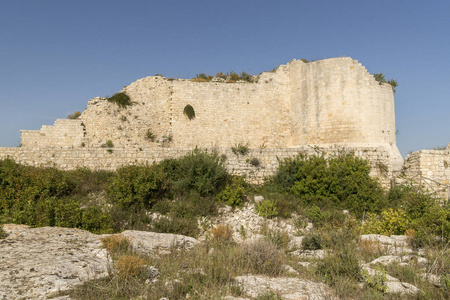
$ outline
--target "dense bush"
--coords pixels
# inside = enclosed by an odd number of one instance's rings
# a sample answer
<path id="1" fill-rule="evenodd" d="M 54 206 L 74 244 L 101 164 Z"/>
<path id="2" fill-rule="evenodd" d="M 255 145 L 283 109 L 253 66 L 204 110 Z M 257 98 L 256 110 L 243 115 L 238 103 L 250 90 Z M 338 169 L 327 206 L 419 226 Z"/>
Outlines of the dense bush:
<path id="1" fill-rule="evenodd" d="M 196 149 L 190 153 L 178 159 L 167 159 L 161 162 L 160 164 L 167 176 L 172 183 L 172 191 L 174 195 L 183 196 L 187 196 L 193 191 L 203 197 L 206 196 L 214 196 L 224 188 L 229 181 L 230 177 L 223 163 L 223 158 L 214 152 L 210 153 Z"/>
<path id="2" fill-rule="evenodd" d="M 246 191 L 245 186 L 246 185 L 242 177 L 233 176 L 231 180 L 231 184 L 228 184 L 223 191 L 218 194 L 217 197 L 218 200 L 227 204 L 234 207 L 242 205 L 245 199 L 245 195 Z"/>
<path id="3" fill-rule="evenodd" d="M 322 238 L 319 233 L 315 232 L 311 232 L 304 236 L 303 240 L 302 241 L 302 248 L 305 250 L 318 250 L 323 248 L 323 245 Z"/>
<path id="4" fill-rule="evenodd" d="M 272 218 L 278 215 L 277 205 L 277 201 L 272 199 L 266 199 L 261 201 L 261 202 L 257 204 L 255 209 L 258 214 L 264 217 L 268 218 Z"/>
<path id="5" fill-rule="evenodd" d="M 100 206 L 85 205 L 86 195 L 97 190 L 102 185 L 99 174 L 108 176 L 107 172 L 97 173 L 82 169 L 74 171 L 61 171 L 54 168 L 39 168 L 20 165 L 11 160 L 2 160 L 0 164 L 0 222 L 22 224 L 38 227 L 43 226 L 56 226 L 81 228 L 95 232 L 111 232 L 109 214 Z"/>
<path id="6" fill-rule="evenodd" d="M 279 169 L 270 182 L 279 191 L 293 195 L 301 199 L 304 203 L 309 204 L 314 203 L 322 205 L 329 205 L 350 210 L 358 215 L 362 215 L 363 211 L 370 211 L 379 212 L 385 203 L 384 193 L 379 184 L 376 180 L 369 176 L 370 170 L 370 166 L 368 162 L 353 155 L 347 153 L 326 159 L 323 155 L 319 156 L 309 156 L 301 154 L 293 158 L 288 158 L 280 162 Z"/>
<path id="7" fill-rule="evenodd" d="M 155 165 L 150 166 L 126 166 L 118 169 L 115 174 L 108 189 L 108 194 L 113 203 L 125 208 L 129 208 L 131 206 L 139 206 L 149 208 L 159 199 L 166 195 L 169 189 L 169 183 L 163 171 L 163 169 Z"/>
<path id="8" fill-rule="evenodd" d="M 391 234 L 403 234 L 408 229 L 411 233 L 411 238 L 414 245 L 418 247 L 431 243 L 436 240 L 435 236 L 439 236 L 443 242 L 450 240 L 450 208 L 447 206 L 443 206 L 437 203 L 435 198 L 425 192 L 419 190 L 411 187 L 398 186 L 392 188 L 388 194 L 388 204 L 382 212 L 380 216 L 372 214 L 368 216 L 367 221 L 364 225 L 364 231 L 368 233 L 374 233 L 390 235 Z"/>
<path id="9" fill-rule="evenodd" d="M 120 168 L 115 172 L 97 171 L 82 169 L 71 171 L 63 171 L 52 168 L 38 168 L 20 165 L 11 160 L 0 161 L 0 223 L 12 223 L 27 224 L 31 226 L 56 226 L 80 228 L 99 233 L 116 232 L 125 229 L 152 230 L 185 234 L 194 236 L 198 233 L 197 218 L 217 214 L 217 203 L 215 198 L 231 180 L 218 154 L 196 150 L 184 157 L 164 161 L 161 165 L 143 166 L 128 166 Z M 148 212 L 153 208 L 168 217 L 152 222 Z"/>

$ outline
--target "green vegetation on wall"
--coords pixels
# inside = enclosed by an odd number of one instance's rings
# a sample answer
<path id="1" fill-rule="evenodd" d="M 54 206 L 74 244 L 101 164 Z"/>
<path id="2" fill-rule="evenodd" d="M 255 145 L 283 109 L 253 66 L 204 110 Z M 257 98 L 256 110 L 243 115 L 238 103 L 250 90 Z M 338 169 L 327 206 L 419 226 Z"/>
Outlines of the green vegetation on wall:
<path id="1" fill-rule="evenodd" d="M 125 93 L 123 92 L 118 92 L 120 93 L 116 93 L 112 96 L 106 99 L 110 102 L 117 104 L 119 107 L 124 108 L 132 104 L 130 97 Z"/>
<path id="2" fill-rule="evenodd" d="M 373 75 L 376 81 L 378 81 L 380 85 L 384 83 L 387 83 L 391 85 L 394 92 L 395 94 L 396 90 L 396 87 L 398 87 L 398 83 L 395 79 L 391 79 L 387 80 L 386 79 L 383 73 L 377 73 Z"/>

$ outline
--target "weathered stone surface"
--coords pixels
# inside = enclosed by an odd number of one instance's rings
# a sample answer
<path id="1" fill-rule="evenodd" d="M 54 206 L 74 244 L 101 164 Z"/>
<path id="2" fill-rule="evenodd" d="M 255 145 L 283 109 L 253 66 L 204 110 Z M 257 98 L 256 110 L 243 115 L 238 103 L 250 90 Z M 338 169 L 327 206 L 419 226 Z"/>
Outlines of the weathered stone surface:
<path id="1" fill-rule="evenodd" d="M 402 282 L 398 279 L 386 274 L 386 283 L 385 283 L 387 287 L 386 293 L 393 294 L 405 294 L 414 295 L 420 292 L 420 290 L 416 287 L 408 283 L 404 282 Z M 380 274 L 380 272 L 371 268 L 366 265 L 365 265 L 361 267 L 363 268 L 363 270 L 367 271 L 368 275 L 373 276 L 381 275 Z"/>
<path id="2" fill-rule="evenodd" d="M 441 281 L 441 277 L 434 274 L 428 273 L 424 273 L 420 275 L 421 277 L 431 283 L 437 287 L 441 287 L 442 285 Z"/>
<path id="3" fill-rule="evenodd" d="M 262 230 L 266 225 L 267 229 L 281 231 L 287 233 L 291 239 L 297 232 L 293 219 L 289 219 L 285 220 L 276 218 L 272 219 L 268 219 L 259 215 L 255 210 L 255 205 L 251 203 L 247 203 L 241 208 L 233 208 L 229 206 L 226 206 L 220 209 L 218 216 L 209 220 L 206 224 L 202 224 L 201 228 L 205 225 L 210 229 L 215 227 L 220 224 L 226 225 L 233 230 L 233 240 L 237 242 L 241 242 L 246 239 L 260 239 Z M 202 239 L 207 238 L 204 235 Z"/>
<path id="4" fill-rule="evenodd" d="M 147 232 L 131 230 L 127 230 L 123 232 L 122 231 L 121 235 L 128 238 L 132 243 L 134 250 L 143 254 L 148 254 L 157 253 L 164 254 L 169 253 L 173 249 L 184 249 L 189 250 L 199 242 L 195 238 L 179 235 L 164 233 Z"/>
<path id="5" fill-rule="evenodd" d="M 0 298 L 7 299 L 27 298 L 32 299 L 44 299 L 46 295 L 63 290 L 66 290 L 89 279 L 104 277 L 108 274 L 108 265 L 109 261 L 106 250 L 102 249 L 99 236 L 82 230 L 53 227 L 29 228 L 22 226 L 6 225 L 5 230 L 10 234 L 4 239 L 0 240 Z"/>
<path id="6" fill-rule="evenodd" d="M 28 226 L 7 224 L 3 227 L 8 236 L 0 241 L 0 299 L 15 299 L 19 298 L 32 299 L 43 299 L 56 292 L 69 289 L 88 280 L 108 276 L 108 267 L 111 263 L 106 250 L 102 248 L 101 238 L 110 235 L 96 235 L 83 230 L 77 229 L 54 227 L 30 228 Z M 154 233 L 150 232 L 126 231 L 121 234 L 130 239 L 136 250 L 147 254 L 156 253 L 166 253 L 172 249 L 189 249 L 198 242 L 195 239 L 179 235 Z M 154 269 L 149 269 L 149 276 L 155 273 Z"/>
<path id="7" fill-rule="evenodd" d="M 397 256 L 392 255 L 388 255 L 386 256 L 381 256 L 370 262 L 370 264 L 377 264 L 388 265 L 395 262 L 408 264 L 415 261 L 420 264 L 425 264 L 429 261 L 425 258 L 413 255 Z"/>
<path id="8" fill-rule="evenodd" d="M 292 238 L 288 245 L 288 249 L 291 250 L 299 249 L 302 248 L 302 244 L 303 242 L 304 236 L 296 236 Z"/>
<path id="9" fill-rule="evenodd" d="M 365 235 L 361 235 L 361 241 L 367 240 L 380 242 L 383 246 L 387 253 L 393 255 L 397 255 L 411 253 L 413 252 L 407 241 L 407 236 L 396 236 L 394 235 L 390 237 L 382 235 L 376 234 L 369 234 Z"/>
<path id="10" fill-rule="evenodd" d="M 245 275 L 247 276 L 239 276 L 235 278 L 243 287 L 245 294 L 251 297 L 256 297 L 259 295 L 270 291 L 281 295 L 283 299 L 332 299 L 330 288 L 324 284 L 298 278 L 282 277 L 273 278 L 269 277 L 261 276 Z"/>
<path id="11" fill-rule="evenodd" d="M 289 253 L 292 255 L 294 255 L 303 258 L 311 258 L 322 259 L 326 256 L 327 252 L 326 250 L 322 249 L 320 250 L 297 250 Z"/>

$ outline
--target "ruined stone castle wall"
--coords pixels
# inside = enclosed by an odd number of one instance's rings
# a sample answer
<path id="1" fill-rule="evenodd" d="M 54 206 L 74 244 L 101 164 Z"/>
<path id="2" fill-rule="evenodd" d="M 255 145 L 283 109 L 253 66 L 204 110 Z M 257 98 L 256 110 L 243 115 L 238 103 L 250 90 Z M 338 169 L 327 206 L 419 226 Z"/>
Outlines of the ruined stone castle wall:
<path id="1" fill-rule="evenodd" d="M 196 147 L 228 149 L 240 143 L 256 151 L 262 147 L 263 152 L 275 159 L 279 150 L 293 149 L 293 153 L 311 145 L 316 145 L 330 149 L 336 146 L 358 151 L 363 148 L 368 154 L 379 150 L 389 170 L 401 168 L 402 159 L 395 142 L 395 120 L 393 92 L 390 85 L 378 83 L 361 64 L 350 58 L 335 58 L 308 63 L 294 60 L 272 72 L 265 72 L 259 75 L 257 81 L 252 83 L 198 82 L 182 79 L 169 79 L 159 76 L 142 78 L 121 90 L 129 95 L 133 104 L 123 108 L 102 98 L 92 98 L 78 120 L 57 120 L 53 126 L 43 126 L 40 131 L 22 131 L 22 149 L 13 150 L 0 149 L 0 156 L 9 153 L 28 164 L 53 163 L 62 168 L 79 165 L 79 156 L 84 160 L 83 165 L 95 168 L 113 168 L 135 160 L 139 162 L 153 162 L 155 157 L 175 155 Z M 194 108 L 196 117 L 191 120 L 182 112 L 188 103 Z M 107 153 L 103 147 L 108 143 L 114 145 L 113 153 Z M 54 153 L 54 158 L 48 157 L 49 153 Z M 271 172 L 270 166 L 265 172 Z"/>
<path id="2" fill-rule="evenodd" d="M 47 148 L 51 147 L 64 148 L 81 147 L 84 140 L 84 129 L 81 120 L 59 119 L 55 121 L 54 125 L 43 125 L 41 130 L 21 130 L 21 146 L 25 148 Z"/>
<path id="3" fill-rule="evenodd" d="M 449 189 L 450 185 L 450 143 L 447 148 L 442 150 L 423 150 L 410 153 L 405 159 L 404 165 L 401 175 L 408 179 L 412 179 L 415 184 L 420 184 L 425 189 L 429 190 L 430 192 L 435 191 L 439 191 L 439 194 L 444 198 L 450 198 L 450 193 Z"/>

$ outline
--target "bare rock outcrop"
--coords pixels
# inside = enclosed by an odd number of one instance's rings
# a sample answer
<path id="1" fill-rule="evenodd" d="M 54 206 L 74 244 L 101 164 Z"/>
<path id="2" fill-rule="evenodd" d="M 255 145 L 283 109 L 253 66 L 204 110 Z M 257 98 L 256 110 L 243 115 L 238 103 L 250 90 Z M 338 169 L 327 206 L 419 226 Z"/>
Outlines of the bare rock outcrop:
<path id="1" fill-rule="evenodd" d="M 101 238 L 107 235 L 97 235 L 80 229 L 53 227 L 29 228 L 28 226 L 7 224 L 3 227 L 8 236 L 0 241 L 0 299 L 44 299 L 60 291 L 67 290 L 88 280 L 108 276 L 108 268 L 111 262 L 106 250 L 102 248 Z M 172 249 L 181 248 L 190 249 L 197 241 L 192 238 L 179 235 L 161 234 L 150 232 L 126 231 L 121 234 L 128 237 L 137 250 L 148 254 L 155 253 L 164 253 Z"/>
<path id="2" fill-rule="evenodd" d="M 250 275 L 239 276 L 234 279 L 242 285 L 245 294 L 251 297 L 256 297 L 261 294 L 271 292 L 279 294 L 284 299 L 312 299 L 316 300 L 323 299 L 333 299 L 331 291 L 329 287 L 323 283 L 319 283 L 304 279 L 287 277 L 279 277 L 275 278 L 271 277 Z"/>
<path id="3" fill-rule="evenodd" d="M 367 234 L 365 235 L 361 235 L 361 242 L 366 240 L 374 242 L 378 242 L 382 245 L 384 250 L 389 254 L 393 255 L 408 254 L 414 252 L 409 245 L 407 240 L 407 236 L 399 235 L 395 235 L 387 236 L 376 234 Z"/>

